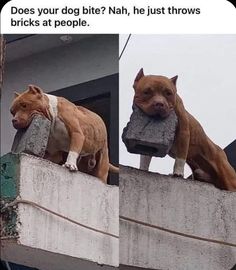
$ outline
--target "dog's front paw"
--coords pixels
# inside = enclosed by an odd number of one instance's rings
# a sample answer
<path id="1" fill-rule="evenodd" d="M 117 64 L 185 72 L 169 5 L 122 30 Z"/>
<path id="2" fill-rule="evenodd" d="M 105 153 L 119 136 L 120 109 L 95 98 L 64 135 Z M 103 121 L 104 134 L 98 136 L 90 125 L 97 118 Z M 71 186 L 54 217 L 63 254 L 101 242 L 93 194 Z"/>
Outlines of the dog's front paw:
<path id="1" fill-rule="evenodd" d="M 184 176 L 184 166 L 186 161 L 184 159 L 176 158 L 175 161 L 173 172 L 173 177 L 179 177 L 183 178 Z"/>
<path id="2" fill-rule="evenodd" d="M 68 168 L 70 171 L 78 171 L 77 165 L 75 164 L 66 162 L 66 163 L 61 166 Z"/>
<path id="3" fill-rule="evenodd" d="M 62 166 L 67 168 L 71 171 L 78 171 L 78 168 L 76 162 L 77 164 L 77 159 L 79 155 L 77 152 L 69 151 L 66 162 L 64 162 L 66 163 Z"/>

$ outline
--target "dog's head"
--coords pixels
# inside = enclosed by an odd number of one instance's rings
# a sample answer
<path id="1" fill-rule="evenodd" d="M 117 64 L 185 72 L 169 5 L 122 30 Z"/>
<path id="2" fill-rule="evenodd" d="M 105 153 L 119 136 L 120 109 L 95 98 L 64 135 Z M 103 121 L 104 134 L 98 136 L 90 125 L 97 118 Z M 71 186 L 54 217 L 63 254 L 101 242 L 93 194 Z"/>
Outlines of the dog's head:
<path id="1" fill-rule="evenodd" d="M 177 76 L 170 79 L 164 76 L 149 75 L 147 76 L 144 75 L 143 69 L 140 69 L 134 81 L 133 87 L 135 91 L 134 100 L 134 104 L 140 108 L 143 112 L 150 116 L 158 116 L 162 118 L 168 117 L 170 113 L 174 108 L 176 101 L 176 92 L 177 94 L 176 86 Z"/>
<path id="2" fill-rule="evenodd" d="M 32 120 L 34 116 L 34 115 L 39 114 L 43 115 L 47 117 L 48 117 L 48 113 L 47 106 L 45 103 L 44 95 L 42 89 L 38 87 L 33 85 L 29 85 L 27 90 L 20 94 L 19 93 L 15 93 L 15 97 L 13 101 L 11 106 L 10 111 L 13 117 L 12 122 L 14 128 L 18 129 L 22 129 L 28 127 Z"/>

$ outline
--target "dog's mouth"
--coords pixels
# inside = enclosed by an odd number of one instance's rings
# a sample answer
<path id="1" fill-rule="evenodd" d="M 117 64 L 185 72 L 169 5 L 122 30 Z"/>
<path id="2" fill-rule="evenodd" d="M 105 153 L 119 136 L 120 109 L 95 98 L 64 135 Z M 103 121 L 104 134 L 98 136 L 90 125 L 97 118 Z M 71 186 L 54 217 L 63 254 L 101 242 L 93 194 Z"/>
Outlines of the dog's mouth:
<path id="1" fill-rule="evenodd" d="M 164 112 L 166 113 L 159 113 L 154 116 L 154 118 L 161 119 L 166 119 L 169 115 L 169 111 L 168 113 Z"/>
<path id="2" fill-rule="evenodd" d="M 164 119 L 166 119 L 168 116 L 169 118 L 169 116 L 171 112 L 171 110 L 166 110 L 162 109 L 164 110 L 157 110 L 153 112 L 150 116 L 154 118 L 159 120 Z"/>
<path id="3" fill-rule="evenodd" d="M 29 126 L 28 125 L 21 123 L 17 122 L 13 122 L 13 127 L 18 130 L 21 129 L 25 129 Z"/>
<path id="4" fill-rule="evenodd" d="M 151 107 L 152 108 L 149 108 L 146 112 L 148 115 L 156 119 L 164 119 L 168 117 L 173 109 L 172 109 L 168 107 L 155 108 Z"/>
<path id="5" fill-rule="evenodd" d="M 18 130 L 21 129 L 27 129 L 28 127 L 31 123 L 33 119 L 36 114 L 37 113 L 33 113 L 28 119 L 29 120 L 14 120 L 13 118 L 12 123 L 13 127 Z"/>

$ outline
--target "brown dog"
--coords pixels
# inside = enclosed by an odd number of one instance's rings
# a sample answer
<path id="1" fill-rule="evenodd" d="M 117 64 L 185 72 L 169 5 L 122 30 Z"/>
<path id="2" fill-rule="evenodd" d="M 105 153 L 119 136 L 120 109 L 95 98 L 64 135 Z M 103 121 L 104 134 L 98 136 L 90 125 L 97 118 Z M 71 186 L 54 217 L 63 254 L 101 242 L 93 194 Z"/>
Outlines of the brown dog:
<path id="1" fill-rule="evenodd" d="M 32 119 L 35 114 L 39 114 L 43 115 L 51 121 L 51 129 L 45 157 L 50 160 L 59 164 L 63 162 L 64 153 L 68 154 L 63 166 L 67 167 L 70 171 L 77 171 L 78 167 L 83 171 L 100 178 L 103 182 L 107 182 L 108 170 L 118 173 L 118 168 L 110 164 L 108 156 L 107 133 L 105 125 L 102 119 L 95 113 L 83 107 L 74 105 L 74 104 L 64 98 L 46 94 L 38 87 L 33 85 L 29 85 L 28 89 L 21 94 L 15 93 L 16 96 L 13 102 L 10 110 L 13 116 L 12 124 L 17 129 L 26 128 L 30 124 Z"/>
<path id="2" fill-rule="evenodd" d="M 236 173 L 228 161 L 226 155 L 222 149 L 208 138 L 200 124 L 194 117 L 185 110 L 183 103 L 180 97 L 178 96 L 176 86 L 177 76 L 170 79 L 166 77 L 153 75 L 145 76 L 141 68 L 135 79 L 133 87 L 135 91 L 134 102 L 140 109 L 148 115 L 153 116 L 157 115 L 164 118 L 168 116 L 173 109 L 178 117 L 178 124 L 174 142 L 169 154 L 171 157 L 175 158 L 175 162 L 173 172 L 173 176 L 183 176 L 185 161 L 189 165 L 193 173 L 194 179 L 212 183 L 218 188 L 232 191 L 236 191 Z M 141 161 L 140 168 L 147 169 L 152 158 L 141 156 Z"/>

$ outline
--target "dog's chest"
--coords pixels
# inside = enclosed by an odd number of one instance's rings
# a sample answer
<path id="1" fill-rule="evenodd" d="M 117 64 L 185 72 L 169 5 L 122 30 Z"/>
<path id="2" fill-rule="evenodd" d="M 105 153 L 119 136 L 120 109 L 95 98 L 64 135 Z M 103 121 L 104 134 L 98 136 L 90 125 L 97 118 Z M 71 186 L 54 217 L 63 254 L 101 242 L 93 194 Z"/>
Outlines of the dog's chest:
<path id="1" fill-rule="evenodd" d="M 56 96 L 46 94 L 49 100 L 49 108 L 52 119 L 51 126 L 51 128 L 48 142 L 47 151 L 50 153 L 54 153 L 58 151 L 66 151 L 66 153 L 69 149 L 70 140 L 68 132 L 66 127 L 64 123 L 58 116 L 58 110 L 57 103 L 58 101 Z"/>

